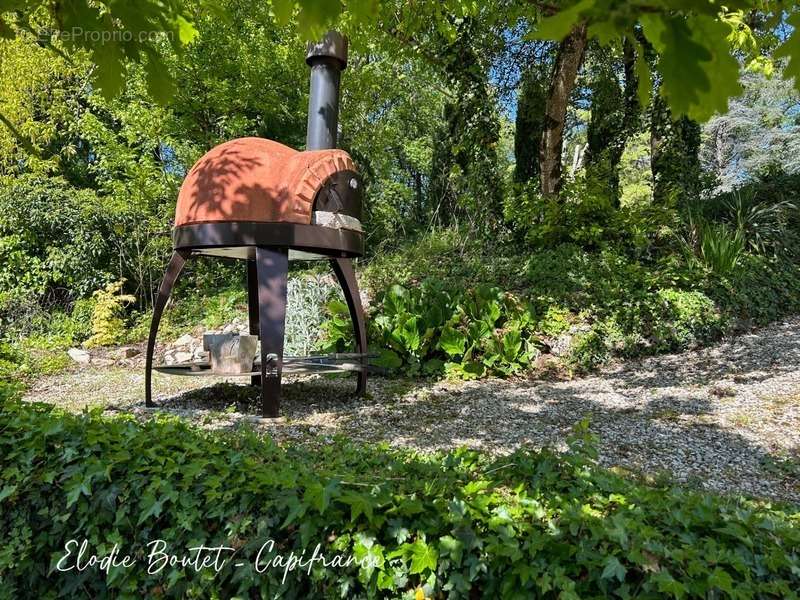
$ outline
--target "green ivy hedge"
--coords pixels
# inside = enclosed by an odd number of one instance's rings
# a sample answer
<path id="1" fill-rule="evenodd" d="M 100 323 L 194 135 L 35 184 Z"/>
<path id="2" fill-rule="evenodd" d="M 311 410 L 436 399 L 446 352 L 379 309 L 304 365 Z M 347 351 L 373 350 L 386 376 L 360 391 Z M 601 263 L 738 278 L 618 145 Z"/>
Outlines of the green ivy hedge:
<path id="1" fill-rule="evenodd" d="M 106 418 L 97 413 L 70 415 L 45 406 L 8 401 L 0 412 L 0 598 L 112 597 L 241 598 L 366 598 L 370 597 L 503 598 L 667 597 L 797 598 L 800 587 L 800 517 L 797 507 L 765 505 L 628 480 L 597 466 L 585 423 L 571 439 L 569 454 L 524 450 L 496 460 L 468 450 L 424 456 L 380 447 L 360 447 L 338 440 L 311 451 L 297 447 L 282 448 L 247 431 L 223 434 L 194 429 L 173 417 L 158 417 L 140 424 L 131 417 Z M 160 538 L 170 553 L 185 554 L 196 545 L 232 547 L 237 551 L 220 570 L 168 567 L 152 575 L 147 573 L 147 543 Z M 324 557 L 353 556 L 362 563 L 327 569 L 317 562 L 309 569 L 272 568 L 258 574 L 253 563 L 260 548 L 271 539 L 276 545 L 261 560 L 312 550 L 319 543 Z M 57 571 L 69 540 L 85 540 L 90 552 L 105 557 L 115 545 L 138 561 L 133 567 Z M 74 546 L 62 568 L 74 566 Z"/>

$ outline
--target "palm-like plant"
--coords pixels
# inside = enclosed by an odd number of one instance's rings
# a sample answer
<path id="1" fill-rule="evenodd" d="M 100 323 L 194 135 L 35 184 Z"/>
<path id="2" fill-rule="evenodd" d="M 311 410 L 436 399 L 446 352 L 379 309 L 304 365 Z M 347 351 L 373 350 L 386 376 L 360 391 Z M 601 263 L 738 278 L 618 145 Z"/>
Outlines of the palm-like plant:
<path id="1" fill-rule="evenodd" d="M 731 227 L 725 224 L 719 224 L 705 223 L 700 232 L 699 247 L 701 259 L 715 273 L 722 275 L 729 273 L 737 266 L 745 249 L 745 238 L 741 229 Z"/>
<path id="2" fill-rule="evenodd" d="M 731 193 L 728 199 L 723 202 L 727 215 L 726 221 L 742 234 L 747 246 L 755 252 L 764 253 L 770 250 L 775 250 L 780 247 L 782 238 L 787 226 L 787 218 L 790 211 L 796 210 L 796 206 L 790 202 L 785 200 L 773 203 L 758 201 L 752 191 L 737 191 Z"/>

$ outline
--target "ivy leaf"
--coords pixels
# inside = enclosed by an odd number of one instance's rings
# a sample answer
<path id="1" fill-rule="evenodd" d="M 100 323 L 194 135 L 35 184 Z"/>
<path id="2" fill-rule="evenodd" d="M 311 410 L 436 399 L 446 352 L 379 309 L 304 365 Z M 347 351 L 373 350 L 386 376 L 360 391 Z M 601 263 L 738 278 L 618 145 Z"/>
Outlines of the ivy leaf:
<path id="1" fill-rule="evenodd" d="M 163 507 L 164 499 L 158 500 L 151 498 L 149 505 L 146 510 L 142 511 L 138 520 L 137 525 L 140 525 L 146 521 L 149 517 L 153 516 L 157 517 L 160 516 Z"/>
<path id="2" fill-rule="evenodd" d="M 455 565 L 460 565 L 462 559 L 464 543 L 448 535 L 440 537 L 439 544 L 442 555 L 447 555 L 452 560 Z"/>
<path id="3" fill-rule="evenodd" d="M 601 579 L 608 579 L 615 578 L 620 582 L 624 581 L 627 570 L 620 562 L 617 557 L 612 555 L 604 562 L 605 566 L 601 575 Z"/>
<path id="4" fill-rule="evenodd" d="M 15 492 L 17 488 L 17 485 L 5 485 L 0 492 L 0 503 Z"/>
<path id="5" fill-rule="evenodd" d="M 424 572 L 427 568 L 431 571 L 435 571 L 438 558 L 438 554 L 435 548 L 427 544 L 424 540 L 418 539 L 411 546 L 411 566 L 409 570 L 409 574 L 418 574 Z"/>
<path id="6" fill-rule="evenodd" d="M 291 496 L 286 505 L 290 507 L 290 510 L 280 528 L 284 529 L 305 513 L 306 509 L 306 505 L 299 501 L 296 496 Z"/>
<path id="7" fill-rule="evenodd" d="M 319 482 L 315 482 L 308 486 L 304 495 L 304 500 L 313 506 L 322 515 L 328 507 L 333 497 L 338 495 L 339 485 L 338 480 L 333 479 L 324 486 Z"/>
<path id="8" fill-rule="evenodd" d="M 373 510 L 372 501 L 370 497 L 363 494 L 359 494 L 355 492 L 349 491 L 342 494 L 340 500 L 343 502 L 350 505 L 351 513 L 351 522 L 355 522 L 358 517 L 362 514 L 366 516 L 367 520 L 371 522 L 373 518 Z"/>
<path id="9" fill-rule="evenodd" d="M 651 582 L 656 584 L 658 592 L 669 594 L 673 597 L 678 599 L 682 598 L 688 593 L 685 585 L 679 581 L 675 580 L 669 572 L 665 570 L 661 570 L 650 578 Z"/>
<path id="10" fill-rule="evenodd" d="M 717 566 L 708 578 L 708 584 L 710 587 L 714 587 L 729 594 L 733 595 L 733 580 L 728 572 Z"/>

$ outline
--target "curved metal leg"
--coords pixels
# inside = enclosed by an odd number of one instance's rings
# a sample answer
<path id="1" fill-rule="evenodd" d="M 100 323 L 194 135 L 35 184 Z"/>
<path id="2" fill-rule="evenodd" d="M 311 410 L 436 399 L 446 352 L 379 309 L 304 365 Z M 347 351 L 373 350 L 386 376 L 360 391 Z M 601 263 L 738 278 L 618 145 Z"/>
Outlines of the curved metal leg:
<path id="1" fill-rule="evenodd" d="M 366 392 L 368 357 L 365 320 L 356 278 L 351 259 L 343 258 L 336 258 L 331 260 L 331 265 L 343 291 L 353 324 L 356 343 L 356 352 L 363 354 L 361 361 L 363 368 L 358 375 L 356 394 L 361 395 Z"/>
<path id="2" fill-rule="evenodd" d="M 287 296 L 288 252 L 284 249 L 272 249 L 264 247 L 256 247 L 256 266 L 258 286 L 258 295 L 259 325 L 261 350 L 262 417 L 278 417 L 279 410 Z"/>
<path id="3" fill-rule="evenodd" d="M 145 379 L 146 407 L 152 407 L 152 364 L 156 338 L 162 314 L 175 283 L 190 253 L 184 250 L 180 250 L 173 253 L 160 286 L 154 309 L 148 340 L 146 355 Z"/>
<path id="4" fill-rule="evenodd" d="M 249 335 L 259 336 L 259 315 L 258 292 L 258 282 L 257 267 L 255 259 L 251 260 L 249 258 L 246 262 L 247 266 L 248 313 Z M 258 387 L 261 385 L 261 378 L 258 374 L 251 377 L 251 386 Z"/>

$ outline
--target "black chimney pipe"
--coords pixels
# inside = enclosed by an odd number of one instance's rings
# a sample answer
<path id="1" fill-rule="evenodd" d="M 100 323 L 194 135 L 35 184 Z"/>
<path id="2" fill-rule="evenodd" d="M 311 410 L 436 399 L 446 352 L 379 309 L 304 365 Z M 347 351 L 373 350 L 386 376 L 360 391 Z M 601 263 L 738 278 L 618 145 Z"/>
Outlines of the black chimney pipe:
<path id="1" fill-rule="evenodd" d="M 330 149 L 337 146 L 340 76 L 347 64 L 347 38 L 335 31 L 329 31 L 320 42 L 309 42 L 306 60 L 311 69 L 310 92 L 308 116 L 306 150 Z"/>

